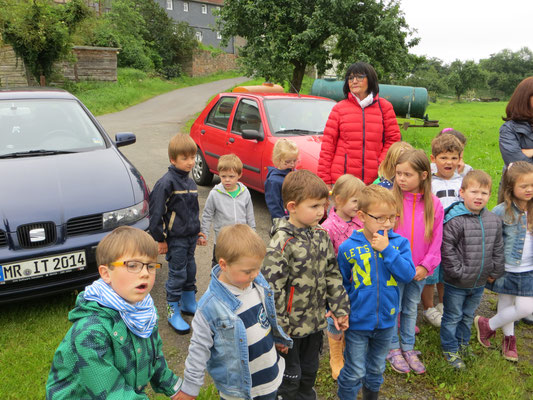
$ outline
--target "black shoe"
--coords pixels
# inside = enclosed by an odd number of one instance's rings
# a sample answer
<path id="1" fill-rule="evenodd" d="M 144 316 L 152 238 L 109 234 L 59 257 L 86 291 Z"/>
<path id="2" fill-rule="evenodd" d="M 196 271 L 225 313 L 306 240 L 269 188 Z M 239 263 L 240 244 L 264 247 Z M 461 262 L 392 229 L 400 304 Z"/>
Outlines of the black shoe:
<path id="1" fill-rule="evenodd" d="M 363 396 L 362 399 L 365 400 L 376 400 L 378 399 L 379 391 L 377 391 L 375 392 L 370 390 L 363 385 L 362 388 L 362 392 Z"/>

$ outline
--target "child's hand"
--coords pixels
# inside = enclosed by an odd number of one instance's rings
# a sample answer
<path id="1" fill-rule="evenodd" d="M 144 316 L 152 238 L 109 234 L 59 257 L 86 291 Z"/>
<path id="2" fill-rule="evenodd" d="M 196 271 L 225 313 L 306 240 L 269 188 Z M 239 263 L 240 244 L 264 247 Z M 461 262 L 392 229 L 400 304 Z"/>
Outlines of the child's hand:
<path id="1" fill-rule="evenodd" d="M 418 265 L 420 266 L 416 266 L 416 273 L 414 278 L 412 278 L 416 281 L 420 281 L 424 279 L 425 279 L 428 273 L 427 269 L 425 267 Z"/>
<path id="2" fill-rule="evenodd" d="M 158 242 L 158 253 L 161 254 L 166 254 L 168 250 L 168 246 L 166 242 L 165 241 L 163 242 Z"/>
<path id="3" fill-rule="evenodd" d="M 465 164 L 463 158 L 461 157 L 458 163 L 457 169 L 457 173 L 461 174 L 464 170 Z"/>
<path id="4" fill-rule="evenodd" d="M 178 393 L 171 397 L 172 400 L 193 400 L 197 397 L 195 396 L 191 396 L 180 390 Z"/>
<path id="5" fill-rule="evenodd" d="M 331 317 L 337 330 L 342 331 L 346 330 L 348 327 L 348 321 L 349 317 L 348 316 L 336 317 L 330 309 L 326 314 L 325 317 Z"/>
<path id="6" fill-rule="evenodd" d="M 276 343 L 275 346 L 278 351 L 282 353 L 287 354 L 289 349 L 288 346 L 286 346 L 280 343 Z"/>
<path id="7" fill-rule="evenodd" d="M 373 236 L 371 243 L 371 247 L 375 250 L 379 252 L 381 252 L 387 247 L 389 243 L 388 235 L 388 231 L 389 230 L 385 229 L 383 235 L 381 235 L 377 232 L 374 233 Z"/>
<path id="8" fill-rule="evenodd" d="M 206 235 L 203 233 L 201 232 L 198 234 L 197 245 L 202 246 L 206 246 L 207 244 Z"/>
<path id="9" fill-rule="evenodd" d="M 488 284 L 489 283 L 493 283 L 495 280 L 496 279 L 489 276 L 487 279 Z"/>

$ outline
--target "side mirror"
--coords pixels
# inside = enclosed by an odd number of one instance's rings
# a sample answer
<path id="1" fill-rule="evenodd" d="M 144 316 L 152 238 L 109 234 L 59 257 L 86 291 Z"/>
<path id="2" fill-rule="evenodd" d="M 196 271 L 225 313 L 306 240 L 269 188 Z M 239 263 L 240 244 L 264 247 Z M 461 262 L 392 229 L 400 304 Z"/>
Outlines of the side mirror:
<path id="1" fill-rule="evenodd" d="M 252 140 L 263 141 L 264 139 L 263 133 L 259 132 L 258 130 L 252 129 L 243 129 L 242 132 L 242 137 L 243 139 Z"/>
<path id="2" fill-rule="evenodd" d="M 115 142 L 117 147 L 125 146 L 128 145 L 133 144 L 136 142 L 136 138 L 135 134 L 127 132 L 125 133 L 117 133 L 115 136 Z"/>

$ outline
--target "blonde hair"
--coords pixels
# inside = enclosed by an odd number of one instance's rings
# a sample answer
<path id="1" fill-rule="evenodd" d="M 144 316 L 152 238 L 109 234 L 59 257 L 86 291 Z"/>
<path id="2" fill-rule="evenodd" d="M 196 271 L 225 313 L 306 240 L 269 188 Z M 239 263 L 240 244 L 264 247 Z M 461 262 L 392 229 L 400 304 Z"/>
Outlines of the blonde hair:
<path id="1" fill-rule="evenodd" d="M 190 156 L 195 155 L 197 151 L 197 147 L 194 141 L 188 134 L 179 133 L 172 137 L 168 146 L 168 155 L 170 160 L 176 160 L 179 155 Z"/>
<path id="2" fill-rule="evenodd" d="M 514 188 L 518 179 L 525 175 L 533 173 L 533 165 L 525 161 L 520 161 L 509 164 L 502 178 L 501 188 L 498 199 L 498 203 L 505 203 L 505 221 L 512 223 L 516 222 L 512 207 L 515 198 L 514 193 Z M 529 232 L 533 232 L 533 199 L 528 201 L 527 208 L 527 224 Z"/>
<path id="3" fill-rule="evenodd" d="M 381 204 L 385 203 L 393 208 L 395 212 L 398 212 L 398 204 L 393 194 L 390 190 L 383 187 L 379 185 L 372 184 L 363 188 L 360 193 L 360 197 L 358 200 L 358 208 L 360 211 L 367 212 L 373 204 L 379 203 Z"/>
<path id="4" fill-rule="evenodd" d="M 218 161 L 217 168 L 218 172 L 225 171 L 233 171 L 240 175 L 243 169 L 243 164 L 239 157 L 234 154 L 227 154 L 221 156 Z"/>
<path id="5" fill-rule="evenodd" d="M 421 185 L 420 189 L 423 194 L 424 205 L 425 237 L 426 241 L 430 241 L 432 238 L 435 213 L 431 188 L 431 168 L 429 160 L 423 150 L 413 149 L 402 153 L 397 162 L 397 165 L 407 162 L 418 174 L 421 181 Z M 397 183 L 395 178 L 393 189 L 394 196 L 399 207 L 400 221 L 403 221 L 403 192 Z M 425 180 L 422 180 L 422 175 L 425 171 L 427 176 Z"/>
<path id="6" fill-rule="evenodd" d="M 338 178 L 334 185 L 332 192 L 333 199 L 334 199 L 337 206 L 343 206 L 350 198 L 358 196 L 365 185 L 360 179 L 350 174 L 344 174 Z M 338 196 L 341 201 L 339 203 L 336 199 Z"/>
<path id="7" fill-rule="evenodd" d="M 382 177 L 392 182 L 394 180 L 396 163 L 399 157 L 404 151 L 413 149 L 412 145 L 406 142 L 400 141 L 392 144 L 389 148 L 386 154 L 385 158 L 380 165 L 378 169 L 378 176 Z"/>
<path id="8" fill-rule="evenodd" d="M 110 263 L 118 260 L 121 256 L 128 255 L 132 255 L 146 256 L 151 259 L 156 260 L 158 255 L 158 246 L 154 239 L 146 232 L 140 229 L 129 226 L 120 226 L 105 236 L 96 247 L 96 260 L 98 265 L 105 265 L 109 266 Z"/>
<path id="9" fill-rule="evenodd" d="M 455 136 L 451 134 L 445 133 L 434 138 L 431 143 L 431 150 L 433 157 L 437 157 L 439 155 L 443 153 L 456 153 L 460 157 L 463 151 L 463 146 L 459 139 Z"/>
<path id="10" fill-rule="evenodd" d="M 263 259 L 266 254 L 266 245 L 256 232 L 252 230 L 252 228 L 245 224 L 227 225 L 221 229 L 218 236 L 215 251 L 216 260 L 224 259 L 228 265 L 238 261 L 239 258 L 245 256 Z"/>
<path id="11" fill-rule="evenodd" d="M 299 153 L 299 149 L 296 144 L 296 143 L 291 140 L 284 138 L 277 140 L 273 148 L 272 157 L 272 161 L 275 166 L 278 167 L 281 161 L 288 158 L 292 156 L 297 157 Z"/>
<path id="12" fill-rule="evenodd" d="M 284 180 L 282 187 L 282 196 L 284 207 L 287 208 L 287 204 L 292 201 L 294 201 L 296 205 L 308 199 L 324 199 L 328 197 L 329 191 L 324 181 L 315 174 L 307 170 L 297 170 L 289 173 Z"/>

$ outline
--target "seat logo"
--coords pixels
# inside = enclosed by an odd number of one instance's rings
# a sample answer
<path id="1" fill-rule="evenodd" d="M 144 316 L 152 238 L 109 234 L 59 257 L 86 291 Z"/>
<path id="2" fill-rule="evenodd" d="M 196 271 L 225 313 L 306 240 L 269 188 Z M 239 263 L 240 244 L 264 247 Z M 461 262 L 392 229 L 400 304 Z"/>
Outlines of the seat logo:
<path id="1" fill-rule="evenodd" d="M 32 242 L 32 243 L 44 241 L 46 238 L 45 232 L 44 228 L 37 228 L 29 231 L 30 242 Z"/>

